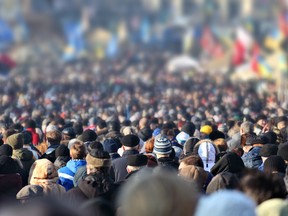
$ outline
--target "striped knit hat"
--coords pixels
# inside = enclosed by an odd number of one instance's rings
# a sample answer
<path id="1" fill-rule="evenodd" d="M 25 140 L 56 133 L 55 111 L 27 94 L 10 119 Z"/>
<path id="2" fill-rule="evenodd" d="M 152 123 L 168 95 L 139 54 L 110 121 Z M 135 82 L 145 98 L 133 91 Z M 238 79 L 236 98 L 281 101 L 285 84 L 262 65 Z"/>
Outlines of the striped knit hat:
<path id="1" fill-rule="evenodd" d="M 169 139 L 166 137 L 162 135 L 155 137 L 154 146 L 154 148 L 153 153 L 158 154 L 170 154 L 172 151 L 172 145 Z"/>

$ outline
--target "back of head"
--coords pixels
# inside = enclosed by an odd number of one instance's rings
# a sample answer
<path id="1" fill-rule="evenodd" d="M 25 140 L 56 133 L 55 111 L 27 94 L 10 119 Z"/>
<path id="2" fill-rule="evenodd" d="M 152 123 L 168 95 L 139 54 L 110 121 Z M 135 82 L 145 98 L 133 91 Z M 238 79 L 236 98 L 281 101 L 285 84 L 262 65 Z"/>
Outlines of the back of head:
<path id="1" fill-rule="evenodd" d="M 179 176 L 180 176 L 189 181 L 194 180 L 197 184 L 200 192 L 202 189 L 207 179 L 208 175 L 208 174 L 203 168 L 196 166 L 192 165 L 188 165 L 182 168 L 179 168 Z"/>
<path id="2" fill-rule="evenodd" d="M 193 152 L 194 147 L 196 144 L 197 143 L 200 141 L 199 139 L 195 137 L 193 137 L 189 138 L 184 144 L 183 149 L 184 154 L 186 155 Z"/>
<path id="3" fill-rule="evenodd" d="M 29 131 L 24 131 L 22 132 L 23 136 L 23 139 L 24 145 L 28 145 L 32 143 L 32 133 Z"/>
<path id="4" fill-rule="evenodd" d="M 76 141 L 72 146 L 70 150 L 70 154 L 72 159 L 84 159 L 86 156 L 86 148 L 82 141 Z"/>
<path id="5" fill-rule="evenodd" d="M 182 131 L 188 134 L 189 134 L 190 138 L 191 137 L 194 135 L 195 131 L 195 125 L 191 122 L 187 122 L 182 126 L 181 131 Z"/>
<path id="6" fill-rule="evenodd" d="M 153 153 L 155 153 L 157 155 L 167 155 L 171 154 L 172 150 L 172 144 L 170 140 L 165 136 L 161 135 L 160 135 L 156 137 L 155 136 L 154 144 L 154 148 Z"/>
<path id="7" fill-rule="evenodd" d="M 61 131 L 60 133 L 58 130 L 53 130 L 51 131 L 46 133 L 46 138 L 48 142 L 52 145 L 56 144 L 60 144 L 62 137 Z"/>
<path id="8" fill-rule="evenodd" d="M 25 128 L 31 128 L 35 129 L 36 127 L 36 122 L 35 121 L 31 119 L 28 119 L 24 122 Z"/>
<path id="9" fill-rule="evenodd" d="M 107 124 L 108 130 L 109 132 L 114 131 L 120 132 L 121 126 L 120 122 L 117 120 L 112 120 L 114 121 L 109 121 Z"/>
<path id="10" fill-rule="evenodd" d="M 232 215 L 243 216 L 256 216 L 255 211 L 256 206 L 254 202 L 248 197 L 244 194 L 238 191 L 234 191 L 224 190 L 223 191 L 219 191 L 210 195 L 206 197 L 202 197 L 199 202 L 195 215 L 196 216 L 212 215 L 211 214 L 211 212 L 213 212 L 213 216 L 228 216 Z"/>
<path id="11" fill-rule="evenodd" d="M 87 174 L 97 172 L 97 170 L 105 170 L 108 172 L 109 168 L 110 170 L 111 163 L 111 159 L 109 153 L 105 151 L 97 149 L 93 149 L 88 153 L 86 157 L 87 165 Z M 89 173 L 88 171 L 89 169 Z"/>
<path id="12" fill-rule="evenodd" d="M 11 157 L 13 153 L 13 150 L 11 146 L 7 144 L 4 144 L 0 146 L 0 156 L 4 155 L 7 156 Z"/>
<path id="13" fill-rule="evenodd" d="M 253 123 L 249 122 L 250 121 L 247 121 L 243 122 L 240 126 L 240 130 L 242 134 L 252 134 L 254 129 L 253 127 L 254 127 Z"/>
<path id="14" fill-rule="evenodd" d="M 286 187 L 283 179 L 284 178 L 274 174 L 268 174 L 255 170 L 251 170 L 251 172 L 247 173 L 240 181 L 240 187 L 241 191 L 242 191 L 254 200 L 258 205 L 263 202 L 270 199 L 275 198 L 282 198 L 282 199 L 286 198 L 287 194 Z"/>
<path id="15" fill-rule="evenodd" d="M 97 134 L 92 130 L 88 129 L 84 131 L 77 139 L 78 139 L 85 143 L 85 142 L 89 142 L 96 141 L 97 137 Z"/>
<path id="16" fill-rule="evenodd" d="M 20 133 L 16 133 L 18 134 L 14 134 L 10 136 L 6 139 L 6 143 L 8 144 L 15 150 L 23 148 L 23 144 L 24 138 L 22 134 Z"/>
<path id="17" fill-rule="evenodd" d="M 286 166 L 285 162 L 281 156 L 273 155 L 269 157 L 268 158 L 264 163 L 264 172 L 269 174 L 282 174 L 284 176 L 286 172 Z"/>
<path id="18" fill-rule="evenodd" d="M 124 185 L 118 199 L 121 210 L 120 214 L 128 216 L 132 216 L 136 215 L 140 216 L 155 215 L 159 216 L 180 215 L 184 216 L 193 215 L 195 208 L 198 194 L 195 185 L 187 182 L 179 177 L 170 173 L 151 173 L 146 170 L 142 170 L 137 176 L 131 177 L 129 184 Z"/>
<path id="19" fill-rule="evenodd" d="M 56 158 L 60 156 L 63 157 L 69 157 L 70 155 L 70 153 L 68 147 L 63 144 L 60 144 L 55 150 L 55 156 Z"/>
<path id="20" fill-rule="evenodd" d="M 36 160 L 32 165 L 30 169 L 29 178 L 29 182 L 31 185 L 35 184 L 39 184 L 40 181 L 51 179 L 51 180 L 57 178 L 58 176 L 57 170 L 53 163 L 47 159 L 38 159 L 40 160 Z"/>

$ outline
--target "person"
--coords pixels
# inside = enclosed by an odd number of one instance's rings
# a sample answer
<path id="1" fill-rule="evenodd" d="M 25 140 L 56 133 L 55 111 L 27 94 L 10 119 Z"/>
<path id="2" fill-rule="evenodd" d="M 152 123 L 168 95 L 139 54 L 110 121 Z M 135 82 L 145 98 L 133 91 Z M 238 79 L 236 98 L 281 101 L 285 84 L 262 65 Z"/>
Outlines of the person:
<path id="1" fill-rule="evenodd" d="M 58 183 L 63 186 L 66 190 L 67 191 L 74 187 L 73 182 L 75 174 L 80 167 L 85 166 L 86 166 L 86 159 L 85 161 L 86 153 L 86 149 L 84 144 L 80 141 L 74 143 L 70 150 L 70 152 L 71 160 L 68 161 L 66 165 L 58 170 L 58 173 L 59 179 Z"/>
<path id="2" fill-rule="evenodd" d="M 240 190 L 242 191 L 255 201 L 256 204 L 258 205 L 269 199 L 276 198 L 285 199 L 287 195 L 287 193 L 285 185 L 283 178 L 277 175 L 269 174 L 264 173 L 255 169 L 249 172 L 248 172 L 241 178 L 240 183 Z"/>
<path id="3" fill-rule="evenodd" d="M 188 216 L 193 215 L 197 204 L 198 192 L 194 183 L 189 183 L 178 176 L 168 172 L 153 172 L 142 169 L 137 176 L 132 177 L 122 188 L 117 199 L 118 201 L 118 209 L 119 215 L 132 216 L 136 215 L 139 216 L 150 216 L 148 215 L 167 216 L 177 215 Z"/>
<path id="4" fill-rule="evenodd" d="M 27 149 L 33 153 L 33 159 L 36 160 L 40 158 L 41 157 L 41 153 L 40 152 L 32 143 L 32 137 L 31 132 L 27 131 L 24 131 L 22 132 L 23 136 L 23 148 L 26 148 Z"/>
<path id="5" fill-rule="evenodd" d="M 125 179 L 131 178 L 131 176 L 135 175 L 141 169 L 147 165 L 148 161 L 148 157 L 145 155 L 139 154 L 135 154 L 137 155 L 131 155 L 127 157 L 127 172 L 128 174 Z"/>
<path id="6" fill-rule="evenodd" d="M 129 134 L 129 135 L 124 136 L 121 140 L 123 150 L 124 150 L 123 154 L 121 158 L 118 158 L 112 161 L 111 173 L 111 177 L 113 178 L 115 182 L 119 182 L 124 181 L 124 180 L 128 173 L 126 168 L 127 166 L 127 158 L 130 154 L 131 155 L 139 154 L 140 142 L 140 141 L 139 137 L 133 134 Z"/>
<path id="7" fill-rule="evenodd" d="M 46 133 L 46 137 L 48 146 L 48 148 L 45 152 L 41 157 L 41 159 L 45 158 L 49 160 L 53 163 L 55 162 L 56 158 L 55 151 L 60 145 L 60 143 L 62 139 L 62 133 L 57 130 L 53 130 Z"/>
<path id="8" fill-rule="evenodd" d="M 43 188 L 41 186 L 37 185 L 27 185 L 21 189 L 16 195 L 16 199 L 20 201 L 20 203 L 24 204 L 25 203 L 30 202 L 36 199 L 38 199 L 44 197 L 44 195 Z"/>
<path id="9" fill-rule="evenodd" d="M 278 147 L 276 144 L 265 144 L 261 149 L 259 153 L 259 156 L 260 154 L 262 160 L 262 164 L 257 168 L 262 171 L 263 171 L 264 167 L 264 163 L 267 159 L 268 158 L 273 155 L 277 155 Z"/>
<path id="10" fill-rule="evenodd" d="M 70 154 L 70 152 L 67 146 L 63 144 L 61 144 L 56 148 L 55 153 L 55 155 L 56 159 L 54 163 L 55 166 L 57 170 L 58 170 L 63 167 L 66 166 L 67 162 L 71 159 Z"/>
<path id="11" fill-rule="evenodd" d="M 100 197 L 113 203 L 114 201 L 116 188 L 112 179 L 109 174 L 109 170 L 111 166 L 111 159 L 109 153 L 102 150 L 94 149 L 88 153 L 86 157 L 87 165 L 86 164 L 87 172 L 87 176 L 80 180 L 77 187 L 73 188 L 67 192 L 66 197 L 68 201 L 72 204 L 80 204 L 88 200 L 93 198 Z"/>
<path id="12" fill-rule="evenodd" d="M 195 216 L 204 216 L 211 215 L 211 211 L 213 215 L 214 216 L 228 216 L 232 215 L 243 216 L 256 216 L 255 211 L 256 206 L 254 201 L 246 195 L 238 191 L 228 190 L 224 190 L 213 193 L 209 196 L 205 197 L 202 197 L 199 202 L 195 213 Z"/>
<path id="13" fill-rule="evenodd" d="M 25 130 L 31 132 L 32 134 L 32 144 L 36 146 L 39 144 L 40 140 L 39 135 L 36 131 L 36 122 L 32 119 L 27 119 L 24 123 Z"/>
<path id="14" fill-rule="evenodd" d="M 47 159 L 43 158 L 45 159 L 39 159 L 34 162 L 30 170 L 29 177 L 29 184 L 32 185 L 38 185 L 42 187 L 43 188 L 44 196 L 50 196 L 54 198 L 59 198 L 61 199 L 66 190 L 65 189 L 64 187 L 58 184 L 57 185 L 58 178 L 58 174 L 56 168 L 52 162 Z"/>
<path id="15" fill-rule="evenodd" d="M 23 171 L 24 178 L 22 179 L 24 185 L 27 185 L 28 181 L 27 182 L 30 169 L 35 160 L 33 158 L 33 153 L 27 149 L 23 148 L 24 139 L 23 134 L 19 133 L 17 133 L 10 136 L 6 139 L 7 144 L 11 146 L 13 150 L 12 157 L 14 159 L 18 161 L 19 161 L 20 166 Z"/>
<path id="16" fill-rule="evenodd" d="M 228 172 L 221 172 L 212 178 L 212 179 L 209 183 L 206 190 L 206 194 L 211 194 L 219 190 L 235 190 L 239 188 L 240 183 L 239 179 L 236 174 Z"/>

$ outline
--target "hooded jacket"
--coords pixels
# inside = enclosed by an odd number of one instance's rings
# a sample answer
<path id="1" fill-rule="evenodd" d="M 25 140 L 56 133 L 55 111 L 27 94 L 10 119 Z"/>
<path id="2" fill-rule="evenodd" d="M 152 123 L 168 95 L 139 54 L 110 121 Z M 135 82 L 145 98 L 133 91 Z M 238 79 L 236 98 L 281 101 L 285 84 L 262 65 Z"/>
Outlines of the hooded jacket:
<path id="1" fill-rule="evenodd" d="M 22 170 L 23 170 L 23 184 L 26 185 L 28 184 L 28 177 L 30 169 L 35 160 L 33 158 L 33 153 L 27 149 L 23 148 L 15 150 L 13 150 L 12 158 L 18 160 Z"/>
<path id="2" fill-rule="evenodd" d="M 43 188 L 44 196 L 50 196 L 59 198 L 60 197 L 65 193 L 65 188 L 62 186 L 56 183 L 58 179 L 58 174 L 54 164 L 47 159 L 39 159 L 34 162 L 31 168 L 29 175 L 29 184 L 34 185 L 38 185 L 42 187 Z"/>
<path id="3" fill-rule="evenodd" d="M 67 162 L 66 166 L 59 169 L 58 172 L 59 179 L 58 183 L 64 187 L 65 187 L 66 191 L 67 191 L 73 188 L 74 187 L 73 182 L 76 171 L 77 173 L 78 168 L 86 165 L 86 161 L 84 160 L 74 160 L 72 159 Z"/>

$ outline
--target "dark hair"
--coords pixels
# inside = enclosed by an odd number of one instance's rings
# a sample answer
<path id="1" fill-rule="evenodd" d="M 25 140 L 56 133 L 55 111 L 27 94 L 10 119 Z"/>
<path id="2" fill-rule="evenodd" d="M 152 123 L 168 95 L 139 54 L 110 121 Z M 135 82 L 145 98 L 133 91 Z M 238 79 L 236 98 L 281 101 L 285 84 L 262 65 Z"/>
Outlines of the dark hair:
<path id="1" fill-rule="evenodd" d="M 188 155 L 179 161 L 181 162 L 179 163 L 183 163 L 182 162 L 187 165 L 194 165 L 199 167 L 204 168 L 204 166 L 203 162 L 201 158 L 198 154 L 192 153 Z"/>
<path id="2" fill-rule="evenodd" d="M 36 122 L 32 119 L 28 119 L 23 123 L 25 124 L 25 128 L 36 128 Z"/>
<path id="3" fill-rule="evenodd" d="M 277 175 L 273 174 L 268 174 L 261 172 L 257 170 L 252 170 L 242 178 L 240 182 L 240 190 L 252 198 L 258 205 L 267 200 L 274 198 L 279 198 L 283 199 L 287 197 L 287 192 L 283 178 Z"/>
<path id="4" fill-rule="evenodd" d="M 88 152 L 91 152 L 93 150 L 102 150 L 103 152 L 104 149 L 102 143 L 101 143 L 97 141 L 93 141 L 91 142 L 90 142 L 87 149 L 88 149 Z"/>
<path id="5" fill-rule="evenodd" d="M 116 212 L 114 206 L 109 202 L 102 198 L 98 198 L 100 197 L 89 200 L 83 203 L 81 207 L 80 207 L 83 211 L 85 215 L 97 215 L 110 216 L 114 216 Z"/>

